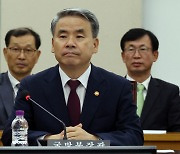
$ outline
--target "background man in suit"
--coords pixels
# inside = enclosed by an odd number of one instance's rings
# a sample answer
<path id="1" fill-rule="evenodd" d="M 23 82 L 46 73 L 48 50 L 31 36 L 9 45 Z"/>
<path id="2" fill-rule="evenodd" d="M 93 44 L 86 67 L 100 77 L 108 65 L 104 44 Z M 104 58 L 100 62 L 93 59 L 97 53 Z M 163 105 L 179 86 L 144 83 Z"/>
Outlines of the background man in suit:
<path id="1" fill-rule="evenodd" d="M 131 81 L 137 81 L 137 84 L 143 84 L 145 88 L 144 87 L 143 95 L 144 99 L 144 103 L 140 117 L 142 128 L 145 130 L 159 130 L 176 131 L 180 131 L 180 104 L 179 91 L 179 87 L 173 84 L 151 77 L 151 69 L 152 65 L 158 58 L 158 50 L 159 42 L 155 35 L 151 32 L 147 30 L 139 28 L 135 28 L 130 30 L 124 34 L 122 38 L 120 43 L 122 51 L 122 58 L 127 68 L 127 74 L 126 78 Z"/>
<path id="2" fill-rule="evenodd" d="M 2 73 L 0 75 L 0 130 L 4 129 L 4 126 L 6 122 L 12 111 L 12 110 L 14 103 L 14 99 L 16 95 L 18 88 L 17 86 L 24 77 L 28 76 L 31 72 L 39 57 L 41 52 L 38 49 L 41 43 L 39 35 L 31 29 L 27 28 L 16 28 L 18 29 L 13 29 L 7 32 L 5 39 L 6 48 L 3 50 L 6 61 L 8 65 L 8 72 Z"/>
<path id="3" fill-rule="evenodd" d="M 99 41 L 97 37 L 99 29 L 99 24 L 97 19 L 94 14 L 87 10 L 75 8 L 73 9 L 65 9 L 59 12 L 53 20 L 51 24 L 52 37 L 52 50 L 59 64 L 56 66 L 26 78 L 22 80 L 20 89 L 18 93 L 14 111 L 9 121 L 9 125 L 4 131 L 2 139 L 4 145 L 10 145 L 11 141 L 11 132 L 10 125 L 15 116 L 15 110 L 22 109 L 25 111 L 25 117 L 29 124 L 29 132 L 28 137 L 29 145 L 37 145 L 37 139 L 43 136 L 46 139 L 63 139 L 63 128 L 61 123 L 42 110 L 37 106 L 31 102 L 27 102 L 21 98 L 21 89 L 25 89 L 29 91 L 31 97 L 35 100 L 42 106 L 52 113 L 66 124 L 67 128 L 67 139 L 84 140 L 97 140 L 101 139 L 110 140 L 110 145 L 143 145 L 143 135 L 140 125 L 140 121 L 136 113 L 136 107 L 133 103 L 130 83 L 124 78 L 109 72 L 90 63 L 92 55 L 97 52 L 99 43 Z M 74 82 L 78 81 L 81 83 L 76 90 L 80 101 L 79 109 L 81 113 L 79 113 L 80 117 L 79 121 L 75 126 L 71 120 L 71 111 L 68 111 L 69 107 L 68 98 L 71 92 L 68 84 L 73 81 Z"/>

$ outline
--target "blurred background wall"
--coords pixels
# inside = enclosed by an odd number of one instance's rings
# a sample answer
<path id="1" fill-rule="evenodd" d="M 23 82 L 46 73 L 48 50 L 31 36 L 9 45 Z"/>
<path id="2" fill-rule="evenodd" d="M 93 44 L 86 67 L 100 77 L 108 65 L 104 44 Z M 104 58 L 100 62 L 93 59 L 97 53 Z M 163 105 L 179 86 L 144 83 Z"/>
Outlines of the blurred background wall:
<path id="1" fill-rule="evenodd" d="M 143 7 L 142 16 L 142 26 L 152 31 L 158 38 L 160 43 L 159 52 L 159 58 L 158 60 L 153 67 L 153 71 L 152 72 L 153 76 L 157 77 L 162 79 L 176 84 L 180 86 L 180 47 L 179 49 L 180 43 L 180 1 L 178 0 L 143 0 L 142 9 Z"/>

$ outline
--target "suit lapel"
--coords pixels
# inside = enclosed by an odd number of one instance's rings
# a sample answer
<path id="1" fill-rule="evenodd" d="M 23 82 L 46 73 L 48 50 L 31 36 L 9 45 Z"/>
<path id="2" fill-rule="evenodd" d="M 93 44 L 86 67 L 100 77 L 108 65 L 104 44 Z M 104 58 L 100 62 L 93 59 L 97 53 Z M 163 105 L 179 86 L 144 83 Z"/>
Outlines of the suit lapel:
<path id="1" fill-rule="evenodd" d="M 14 94 L 13 96 L 14 91 L 10 82 L 7 72 L 0 75 L 0 93 L 2 101 L 3 104 L 8 116 L 9 117 L 11 113 L 14 103 Z"/>
<path id="2" fill-rule="evenodd" d="M 152 113 L 151 108 L 152 108 L 154 104 L 156 99 L 157 99 L 158 96 L 160 91 L 159 84 L 155 79 L 151 78 L 148 88 L 147 95 L 145 100 L 144 105 L 141 116 L 141 123 L 143 123 L 147 116 Z"/>
<path id="3" fill-rule="evenodd" d="M 90 123 L 94 116 L 99 105 L 106 90 L 106 83 L 104 79 L 102 78 L 102 74 L 99 73 L 101 72 L 98 72 L 96 67 L 92 65 L 92 69 L 88 80 L 88 84 L 84 101 L 81 116 L 81 121 L 83 124 L 83 128 L 86 129 L 87 129 Z"/>
<path id="4" fill-rule="evenodd" d="M 52 71 L 47 74 L 49 75 L 45 77 L 45 84 L 42 86 L 45 87 L 44 92 L 45 92 L 45 96 L 47 96 L 47 98 L 46 98 L 48 101 L 49 107 L 52 111 L 52 113 L 60 119 L 67 125 L 69 125 L 69 122 L 68 113 L 65 101 L 64 94 L 62 86 L 62 84 L 59 73 L 59 65 L 57 66 L 51 70 Z"/>

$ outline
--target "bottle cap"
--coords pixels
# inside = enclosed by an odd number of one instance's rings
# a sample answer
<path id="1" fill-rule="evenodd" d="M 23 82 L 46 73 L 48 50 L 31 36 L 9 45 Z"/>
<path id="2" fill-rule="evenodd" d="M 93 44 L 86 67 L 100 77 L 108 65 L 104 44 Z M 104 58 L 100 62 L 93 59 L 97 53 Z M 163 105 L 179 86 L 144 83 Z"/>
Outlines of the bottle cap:
<path id="1" fill-rule="evenodd" d="M 24 115 L 24 111 L 22 110 L 16 110 L 16 115 L 23 116 Z"/>

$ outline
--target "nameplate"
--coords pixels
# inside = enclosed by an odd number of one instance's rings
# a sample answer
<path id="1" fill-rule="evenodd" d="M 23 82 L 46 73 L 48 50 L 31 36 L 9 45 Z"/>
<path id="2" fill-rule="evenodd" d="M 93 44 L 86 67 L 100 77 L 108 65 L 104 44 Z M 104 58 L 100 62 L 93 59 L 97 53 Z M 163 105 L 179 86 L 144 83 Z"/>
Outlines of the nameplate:
<path id="1" fill-rule="evenodd" d="M 99 147 L 110 146 L 110 141 L 108 140 L 48 140 L 47 143 L 48 146 L 55 146 L 60 147 L 58 146 L 65 147 Z"/>

